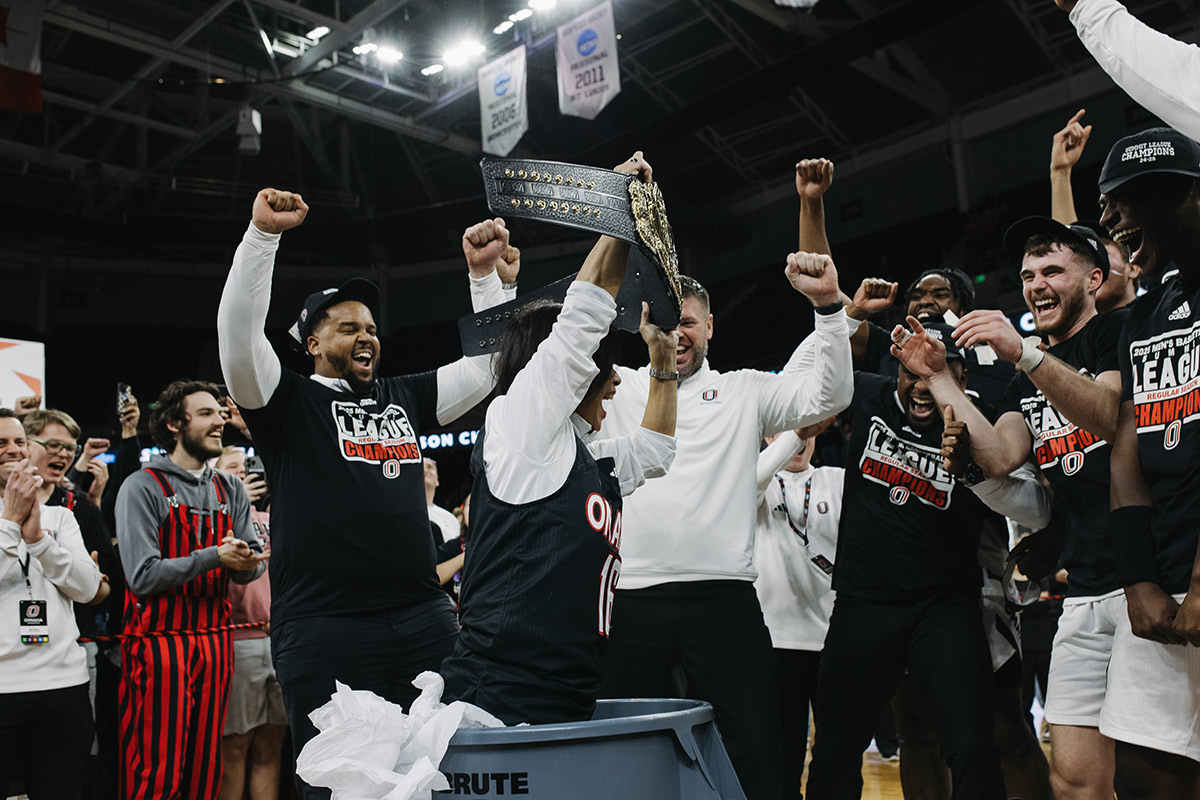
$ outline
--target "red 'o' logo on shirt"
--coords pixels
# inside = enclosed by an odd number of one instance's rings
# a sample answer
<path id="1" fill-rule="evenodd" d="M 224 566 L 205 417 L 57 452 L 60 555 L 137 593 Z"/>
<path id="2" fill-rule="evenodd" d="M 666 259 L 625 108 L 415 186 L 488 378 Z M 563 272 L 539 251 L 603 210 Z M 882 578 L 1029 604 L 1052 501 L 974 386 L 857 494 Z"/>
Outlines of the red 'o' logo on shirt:
<path id="1" fill-rule="evenodd" d="M 824 501 L 820 501 L 817 505 L 817 509 L 819 513 L 824 514 L 828 513 L 829 508 L 828 503 Z"/>
<path id="2" fill-rule="evenodd" d="M 1168 425 L 1165 431 L 1163 445 L 1164 449 L 1168 450 L 1172 450 L 1179 444 L 1182 424 L 1180 420 L 1175 420 Z"/>
<path id="3" fill-rule="evenodd" d="M 610 514 L 610 506 L 604 498 L 597 493 L 591 493 L 588 497 L 586 503 L 586 513 L 589 525 L 595 530 L 599 532 L 603 532 L 607 526 Z"/>
<path id="4" fill-rule="evenodd" d="M 1063 457 L 1062 466 L 1064 475 L 1072 475 L 1078 472 L 1082 468 L 1084 460 L 1084 454 L 1081 452 L 1070 452 Z"/>
<path id="5" fill-rule="evenodd" d="M 898 505 L 904 505 L 909 497 L 911 492 L 905 487 L 898 486 L 892 488 L 889 494 L 889 498 L 892 503 Z"/>

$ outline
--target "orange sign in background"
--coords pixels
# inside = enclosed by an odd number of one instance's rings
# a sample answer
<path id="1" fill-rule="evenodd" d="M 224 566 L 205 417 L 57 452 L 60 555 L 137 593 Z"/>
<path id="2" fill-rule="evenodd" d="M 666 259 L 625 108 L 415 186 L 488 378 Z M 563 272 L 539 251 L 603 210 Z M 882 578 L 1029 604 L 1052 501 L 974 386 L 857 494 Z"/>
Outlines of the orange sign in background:
<path id="1" fill-rule="evenodd" d="M 40 342 L 0 338 L 0 406 L 11 408 L 16 398 L 29 395 L 42 395 L 45 408 L 45 345 Z"/>

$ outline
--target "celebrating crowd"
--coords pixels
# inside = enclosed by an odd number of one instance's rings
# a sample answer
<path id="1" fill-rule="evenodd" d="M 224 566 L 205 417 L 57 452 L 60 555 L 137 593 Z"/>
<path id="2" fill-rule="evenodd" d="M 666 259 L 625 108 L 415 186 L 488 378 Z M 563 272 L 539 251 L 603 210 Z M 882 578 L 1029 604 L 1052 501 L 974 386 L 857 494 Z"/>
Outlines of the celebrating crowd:
<path id="1" fill-rule="evenodd" d="M 474 311 L 505 305 L 507 326 L 496 348 L 425 373 L 381 378 L 376 286 L 359 277 L 307 297 L 290 332 L 296 349 L 311 359 L 311 375 L 285 369 L 265 334 L 276 254 L 310 210 L 300 193 L 266 188 L 256 195 L 215 316 L 224 384 L 178 379 L 160 392 L 144 429 L 138 399 L 122 390 L 119 442 L 86 438 L 71 415 L 24 397 L 0 415 L 0 703 L 0 793 L 19 784 L 31 798 L 275 798 L 286 739 L 295 755 L 318 733 L 310 716 L 343 683 L 407 708 L 420 694 L 412 679 L 426 670 L 442 675 L 445 701 L 467 700 L 509 725 L 586 721 L 600 698 L 688 696 L 708 701 L 743 790 L 750 800 L 839 800 L 862 795 L 862 758 L 886 709 L 895 710 L 905 797 L 993 799 L 1200 798 L 1200 437 L 1200 144 L 1172 128 L 1152 128 L 1114 141 L 1100 173 L 1098 221 L 1079 220 L 1070 175 L 1094 133 L 1079 111 L 1051 140 L 1051 213 L 1014 220 L 1003 238 L 1037 335 L 1022 336 L 1002 311 L 977 307 L 972 280 L 955 266 L 930 267 L 904 288 L 884 275 L 841 288 L 824 225 L 824 195 L 835 190 L 833 162 L 817 157 L 797 163 L 798 251 L 786 255 L 783 276 L 812 331 L 777 372 L 714 370 L 708 358 L 718 306 L 694 277 L 679 278 L 677 327 L 657 325 L 643 303 L 639 329 L 649 364 L 620 366 L 615 326 L 632 245 L 602 234 L 561 300 L 519 298 L 520 253 L 501 217 L 470 225 L 461 237 Z M 433 504 L 437 467 L 420 449 L 420 435 L 483 404 L 487 407 L 471 460 L 473 487 L 458 519 Z M 1032 637 L 1020 618 L 1053 606 L 1049 669 L 1038 678 L 1052 745 L 1049 762 L 1029 721 Z M 1090 49 L 1126 21 L 1113 0 L 1062 1 Z M 647 185 L 655 175 L 640 150 L 614 170 Z M 814 463 L 818 437 L 835 423 L 846 436 Z M 1140 72 L 1107 49 L 1136 97 Z M 764 335 L 788 339 L 788 319 L 764 321 Z M 296 779 L 300 797 L 329 797 L 329 790 Z M 160 451 L 143 465 L 141 436 L 148 434 Z"/>

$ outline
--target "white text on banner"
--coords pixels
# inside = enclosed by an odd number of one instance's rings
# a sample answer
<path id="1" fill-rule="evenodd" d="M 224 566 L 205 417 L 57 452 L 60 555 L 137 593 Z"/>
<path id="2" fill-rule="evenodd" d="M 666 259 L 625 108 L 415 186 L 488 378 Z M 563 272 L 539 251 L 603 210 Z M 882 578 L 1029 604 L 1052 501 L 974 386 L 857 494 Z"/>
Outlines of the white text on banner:
<path id="1" fill-rule="evenodd" d="M 478 69 L 478 87 L 480 103 L 482 138 L 482 151 L 493 155 L 505 156 L 512 151 L 521 137 L 528 129 L 528 111 L 526 97 L 526 48 L 522 45 Z"/>
<path id="2" fill-rule="evenodd" d="M 608 0 L 558 27 L 556 52 L 559 107 L 563 115 L 594 119 L 620 91 L 620 81 L 612 7 L 611 2 Z"/>

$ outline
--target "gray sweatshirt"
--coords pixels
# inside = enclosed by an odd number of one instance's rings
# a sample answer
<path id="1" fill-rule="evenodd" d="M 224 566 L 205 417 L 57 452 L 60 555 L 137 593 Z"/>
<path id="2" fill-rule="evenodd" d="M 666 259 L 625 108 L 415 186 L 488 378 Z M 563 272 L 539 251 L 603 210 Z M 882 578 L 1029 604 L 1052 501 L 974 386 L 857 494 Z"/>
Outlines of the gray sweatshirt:
<path id="1" fill-rule="evenodd" d="M 158 532 L 168 516 L 169 510 L 166 496 L 156 479 L 144 469 L 127 478 L 121 488 L 116 502 L 116 518 L 119 553 L 129 589 L 138 596 L 147 596 L 185 583 L 206 571 L 222 567 L 216 546 L 196 550 L 184 558 L 162 558 Z M 213 470 L 207 467 L 199 478 L 175 464 L 167 456 L 154 455 L 149 465 L 165 475 L 180 504 L 197 509 L 215 510 L 219 503 L 212 481 Z M 217 475 L 226 493 L 235 536 L 247 542 L 253 551 L 262 553 L 262 546 L 256 536 L 250 518 L 250 501 L 240 480 L 218 471 Z M 231 571 L 231 579 L 238 583 L 248 583 L 263 574 L 266 563 L 260 563 L 251 571 Z"/>

